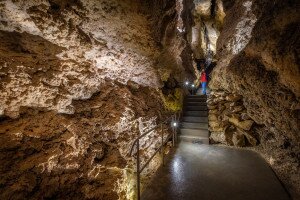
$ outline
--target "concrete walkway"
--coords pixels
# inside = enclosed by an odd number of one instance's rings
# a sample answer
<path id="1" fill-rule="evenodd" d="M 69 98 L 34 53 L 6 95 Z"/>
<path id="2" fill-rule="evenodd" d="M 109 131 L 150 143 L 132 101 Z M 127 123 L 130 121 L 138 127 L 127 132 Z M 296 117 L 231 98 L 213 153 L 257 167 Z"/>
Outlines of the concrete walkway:
<path id="1" fill-rule="evenodd" d="M 142 200 L 286 200 L 290 199 L 288 195 L 271 169 L 268 165 L 257 153 L 250 151 L 207 145 L 202 145 L 185 142 L 181 142 L 177 148 L 175 148 L 167 158 L 164 166 L 160 167 L 157 173 L 150 184 L 142 194 Z"/>

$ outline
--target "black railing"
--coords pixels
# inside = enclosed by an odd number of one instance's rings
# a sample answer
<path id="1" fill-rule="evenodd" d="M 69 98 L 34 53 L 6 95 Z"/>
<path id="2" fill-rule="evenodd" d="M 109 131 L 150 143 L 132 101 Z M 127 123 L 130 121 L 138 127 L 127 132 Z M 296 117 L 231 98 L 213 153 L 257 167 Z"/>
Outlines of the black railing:
<path id="1" fill-rule="evenodd" d="M 158 152 L 161 152 L 163 166 L 164 164 L 164 147 L 168 141 L 172 138 L 172 143 L 174 147 L 177 140 L 177 128 L 179 124 L 178 121 L 179 121 L 180 113 L 177 113 L 171 117 L 152 128 L 141 134 L 139 130 L 138 131 L 138 135 L 139 135 L 134 141 L 131 147 L 130 152 L 130 156 L 133 156 L 133 152 L 135 145 L 136 147 L 136 173 L 137 195 L 137 199 L 140 200 L 141 195 L 140 180 L 140 176 L 143 171 L 148 165 Z M 141 166 L 140 157 L 140 139 L 148 135 L 152 132 L 160 127 L 161 131 L 161 143 L 158 149 L 156 149 L 152 156 L 145 162 L 145 164 Z M 163 125 L 169 123 L 173 123 L 171 124 L 170 124 L 172 128 L 172 132 L 164 139 L 164 134 Z"/>

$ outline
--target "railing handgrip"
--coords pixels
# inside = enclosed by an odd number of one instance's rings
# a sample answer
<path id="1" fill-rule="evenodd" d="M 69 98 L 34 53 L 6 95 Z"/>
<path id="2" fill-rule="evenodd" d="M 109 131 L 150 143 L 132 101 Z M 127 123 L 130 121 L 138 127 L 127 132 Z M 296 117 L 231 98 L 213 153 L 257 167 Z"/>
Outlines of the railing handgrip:
<path id="1" fill-rule="evenodd" d="M 140 200 L 140 174 L 151 161 L 157 153 L 159 151 L 161 151 L 162 155 L 162 160 L 164 164 L 164 154 L 163 150 L 164 150 L 163 146 L 167 143 L 171 136 L 173 137 L 173 145 L 174 147 L 175 137 L 175 130 L 174 126 L 172 129 L 173 129 L 172 133 L 167 136 L 166 141 L 164 141 L 163 135 L 164 137 L 163 130 L 163 124 L 167 123 L 170 119 L 176 120 L 176 116 L 178 116 L 175 114 L 164 121 L 160 123 L 154 127 L 148 130 L 144 133 L 140 135 L 140 131 L 138 130 L 137 129 L 138 135 L 138 136 L 134 141 L 131 147 L 130 152 L 130 156 L 132 156 L 132 154 L 135 144 L 137 147 L 137 156 L 136 160 L 137 176 L 137 199 Z M 161 145 L 147 161 L 141 168 L 140 164 L 141 166 L 140 159 L 140 139 L 144 137 L 154 130 L 161 125 L 162 137 L 162 143 Z M 138 127 L 135 128 L 138 129 Z M 174 117 L 175 115 L 175 119 Z"/>
<path id="2" fill-rule="evenodd" d="M 148 130 L 144 133 L 136 138 L 133 143 L 131 147 L 129 155 L 132 156 L 133 149 L 138 140 L 144 137 L 154 130 L 161 125 L 164 124 L 170 120 L 170 119 L 174 116 L 170 117 L 164 121 L 160 123 L 154 127 Z"/>

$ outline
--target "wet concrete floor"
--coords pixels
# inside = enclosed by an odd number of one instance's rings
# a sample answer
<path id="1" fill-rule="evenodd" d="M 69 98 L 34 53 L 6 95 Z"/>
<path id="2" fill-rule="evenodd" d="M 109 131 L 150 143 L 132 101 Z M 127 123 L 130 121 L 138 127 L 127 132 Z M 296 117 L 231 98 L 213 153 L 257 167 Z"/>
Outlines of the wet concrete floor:
<path id="1" fill-rule="evenodd" d="M 161 166 L 150 184 L 145 190 L 142 195 L 142 200 L 289 200 L 289 196 L 272 170 L 259 154 L 248 150 L 236 149 L 218 146 L 194 144 L 193 143 L 181 142 L 168 156 L 165 161 L 165 166 Z"/>

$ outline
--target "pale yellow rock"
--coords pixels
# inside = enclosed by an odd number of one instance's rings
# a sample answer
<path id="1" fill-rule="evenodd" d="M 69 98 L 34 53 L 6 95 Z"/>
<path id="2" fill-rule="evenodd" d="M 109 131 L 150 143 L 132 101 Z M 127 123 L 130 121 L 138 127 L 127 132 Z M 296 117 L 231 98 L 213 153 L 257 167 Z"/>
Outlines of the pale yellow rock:
<path id="1" fill-rule="evenodd" d="M 211 115 L 209 115 L 208 118 L 209 121 L 217 121 L 218 120 L 217 115 L 213 114 Z"/>
<path id="2" fill-rule="evenodd" d="M 242 106 L 236 106 L 234 107 L 233 107 L 232 111 L 233 113 L 237 113 L 243 111 L 244 109 L 244 107 Z"/>
<path id="3" fill-rule="evenodd" d="M 217 105 L 208 105 L 208 109 L 211 110 L 218 108 L 217 107 Z"/>
<path id="4" fill-rule="evenodd" d="M 224 133 L 225 132 L 213 132 L 212 134 L 211 132 L 210 138 L 212 141 L 221 143 L 226 144 L 226 137 Z"/>
<path id="5" fill-rule="evenodd" d="M 250 130 L 254 122 L 251 120 L 240 121 L 236 118 L 235 117 L 231 117 L 230 119 L 229 117 L 229 122 L 238 127 L 244 130 Z"/>
<path id="6" fill-rule="evenodd" d="M 212 109 L 214 110 L 209 110 L 209 114 L 213 114 L 218 113 L 218 110 L 216 109 Z"/>
<path id="7" fill-rule="evenodd" d="M 226 97 L 226 100 L 229 101 L 237 101 L 243 98 L 241 97 L 243 96 L 237 95 L 230 95 Z"/>

